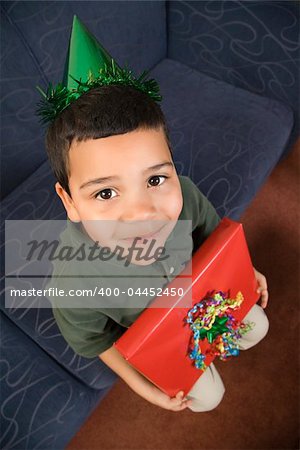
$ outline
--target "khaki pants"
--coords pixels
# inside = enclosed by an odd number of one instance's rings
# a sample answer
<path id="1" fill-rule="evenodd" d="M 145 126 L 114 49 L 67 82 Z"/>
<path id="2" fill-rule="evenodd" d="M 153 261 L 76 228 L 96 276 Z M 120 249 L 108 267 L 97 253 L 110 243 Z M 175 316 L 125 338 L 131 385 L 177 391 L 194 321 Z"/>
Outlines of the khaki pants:
<path id="1" fill-rule="evenodd" d="M 213 363 L 211 363 L 200 378 L 196 382 L 186 396 L 188 398 L 193 400 L 192 405 L 188 408 L 195 412 L 202 412 L 209 411 L 217 407 L 221 401 L 225 392 L 225 388 L 221 378 Z M 255 304 L 244 318 L 243 321 L 247 320 L 255 323 L 254 328 L 243 335 L 239 341 L 239 348 L 242 350 L 246 350 L 254 346 L 266 336 L 269 328 L 269 322 L 263 308 L 259 305 Z"/>

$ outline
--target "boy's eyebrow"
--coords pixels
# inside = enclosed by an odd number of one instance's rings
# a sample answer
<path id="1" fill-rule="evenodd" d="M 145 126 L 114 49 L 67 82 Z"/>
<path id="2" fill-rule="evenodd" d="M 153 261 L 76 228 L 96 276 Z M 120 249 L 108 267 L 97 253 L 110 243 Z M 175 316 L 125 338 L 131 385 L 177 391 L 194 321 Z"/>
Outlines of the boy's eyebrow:
<path id="1" fill-rule="evenodd" d="M 121 177 L 115 176 L 109 176 L 107 177 L 103 177 L 90 180 L 84 183 L 80 186 L 80 189 L 87 187 L 94 184 L 99 184 L 115 180 L 117 180 Z M 146 173 L 152 170 L 158 170 L 165 166 L 174 167 L 173 163 L 169 161 L 165 161 L 167 162 L 160 163 L 150 167 L 144 170 L 143 173 Z"/>

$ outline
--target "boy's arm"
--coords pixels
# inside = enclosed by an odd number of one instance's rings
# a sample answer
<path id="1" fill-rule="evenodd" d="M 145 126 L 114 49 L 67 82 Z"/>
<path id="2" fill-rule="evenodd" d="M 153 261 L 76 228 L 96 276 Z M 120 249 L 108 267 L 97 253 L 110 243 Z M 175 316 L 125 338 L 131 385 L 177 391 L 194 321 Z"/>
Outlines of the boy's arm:
<path id="1" fill-rule="evenodd" d="M 100 359 L 124 380 L 133 391 L 148 401 L 153 404 L 169 410 L 178 411 L 184 409 L 191 404 L 191 401 L 181 401 L 183 397 L 180 391 L 173 399 L 169 397 L 161 391 L 128 363 L 114 346 L 111 346 L 110 348 L 98 355 Z"/>
<path id="2" fill-rule="evenodd" d="M 74 351 L 80 355 L 88 358 L 93 357 L 98 353 L 98 357 L 117 374 L 138 394 L 150 402 L 166 409 L 171 409 L 178 411 L 186 407 L 178 407 L 180 403 L 178 393 L 176 398 L 171 399 L 131 366 L 112 344 L 122 335 L 121 326 L 115 323 L 107 316 L 99 312 L 91 314 L 90 308 L 58 308 L 54 307 L 53 314 L 59 328 L 66 341 Z M 101 347 L 107 349 L 99 353 L 96 349 Z"/>

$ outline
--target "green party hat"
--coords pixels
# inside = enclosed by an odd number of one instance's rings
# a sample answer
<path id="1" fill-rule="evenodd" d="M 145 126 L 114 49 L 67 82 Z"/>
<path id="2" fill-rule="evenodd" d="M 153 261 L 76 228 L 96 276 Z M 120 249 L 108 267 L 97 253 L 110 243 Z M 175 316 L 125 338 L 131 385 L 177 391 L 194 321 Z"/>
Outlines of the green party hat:
<path id="1" fill-rule="evenodd" d="M 111 62 L 112 58 L 108 52 L 104 48 L 81 22 L 74 14 L 72 29 L 65 66 L 63 80 L 62 84 L 69 89 L 77 89 L 78 84 L 74 79 L 86 81 L 88 73 L 92 73 L 94 77 L 97 77 L 100 67 L 109 66 Z M 115 66 L 120 70 L 120 69 L 115 62 Z"/>
<path id="2" fill-rule="evenodd" d="M 64 70 L 63 81 L 54 88 L 50 82 L 46 93 L 38 85 L 37 87 L 43 98 L 38 104 L 38 108 L 36 112 L 41 118 L 42 123 L 51 122 L 67 107 L 84 93 L 95 87 L 113 84 L 119 84 L 131 86 L 146 93 L 157 102 L 163 100 L 159 93 L 159 87 L 157 83 L 154 79 L 146 80 L 145 78 L 148 72 L 144 71 L 138 79 L 134 77 L 128 67 L 124 68 L 119 67 L 110 55 L 75 15 L 73 19 L 72 30 Z"/>

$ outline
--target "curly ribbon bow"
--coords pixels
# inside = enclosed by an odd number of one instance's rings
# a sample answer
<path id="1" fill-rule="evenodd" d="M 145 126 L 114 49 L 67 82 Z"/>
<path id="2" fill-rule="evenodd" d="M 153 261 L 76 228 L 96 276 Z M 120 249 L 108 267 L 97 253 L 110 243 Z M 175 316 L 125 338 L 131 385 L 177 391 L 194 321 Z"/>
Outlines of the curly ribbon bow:
<path id="1" fill-rule="evenodd" d="M 239 308 L 244 299 L 243 294 L 239 291 L 234 299 L 227 298 L 226 293 L 219 291 L 214 294 L 214 290 L 206 294 L 208 295 L 192 307 L 188 312 L 184 320 L 189 323 L 192 331 L 191 342 L 189 346 L 189 357 L 195 361 L 195 367 L 204 371 L 207 367 L 204 361 L 207 355 L 213 355 L 217 356 L 224 361 L 233 356 L 238 356 L 239 352 L 239 348 L 238 341 L 242 335 L 251 330 L 256 325 L 252 322 L 245 323 L 237 320 L 230 313 L 230 309 L 235 310 Z M 200 340 L 204 340 L 206 338 L 211 345 L 210 349 L 206 350 L 205 354 L 201 353 L 201 349 L 199 345 Z"/>

